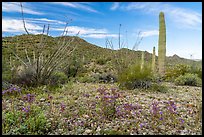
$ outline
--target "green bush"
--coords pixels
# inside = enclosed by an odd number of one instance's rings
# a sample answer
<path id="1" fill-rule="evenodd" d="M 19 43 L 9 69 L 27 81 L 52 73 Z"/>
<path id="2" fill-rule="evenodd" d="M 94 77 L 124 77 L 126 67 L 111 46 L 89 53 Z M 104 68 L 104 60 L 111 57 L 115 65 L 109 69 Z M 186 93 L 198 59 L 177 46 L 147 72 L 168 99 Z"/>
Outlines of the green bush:
<path id="1" fill-rule="evenodd" d="M 6 116 L 2 119 L 4 120 L 2 124 L 3 128 L 2 129 L 3 134 L 15 134 L 19 135 L 26 134 L 31 134 L 40 135 L 47 134 L 49 131 L 51 127 L 49 123 L 48 124 L 47 119 L 44 114 L 41 110 L 40 108 L 36 108 L 34 113 L 33 114 L 31 113 L 29 117 L 28 114 L 22 113 L 24 112 L 16 111 L 15 114 L 12 112 L 7 112 L 3 115 Z"/>
<path id="2" fill-rule="evenodd" d="M 84 83 L 90 83 L 98 81 L 93 77 L 89 76 L 85 76 L 83 77 L 79 77 L 78 80 L 79 82 Z"/>
<path id="3" fill-rule="evenodd" d="M 5 59 L 2 59 L 2 81 L 5 81 L 10 82 L 12 77 L 11 69 L 8 64 L 9 63 L 6 63 Z"/>
<path id="4" fill-rule="evenodd" d="M 180 76 L 186 74 L 184 73 L 189 73 L 191 69 L 189 65 L 183 64 L 178 64 L 175 66 L 167 67 L 166 70 L 165 75 L 165 79 L 168 81 L 172 81 L 176 78 Z"/>
<path id="5" fill-rule="evenodd" d="M 49 84 L 54 86 L 58 86 L 62 84 L 64 84 L 68 82 L 68 78 L 66 74 L 63 72 L 56 72 L 52 74 L 49 80 Z"/>
<path id="6" fill-rule="evenodd" d="M 145 89 L 150 87 L 151 85 L 151 81 L 153 76 L 151 72 L 151 67 L 147 66 L 149 65 L 144 65 L 143 69 L 141 71 L 141 66 L 138 64 L 136 64 L 129 67 L 129 68 L 125 70 L 121 73 L 120 73 L 118 77 L 118 81 L 119 83 L 121 88 L 131 89 L 140 88 L 145 88 Z"/>
<path id="7" fill-rule="evenodd" d="M 96 63 L 100 65 L 104 65 L 107 61 L 108 60 L 104 58 L 100 58 L 96 60 Z"/>
<path id="8" fill-rule="evenodd" d="M 68 78 L 73 77 L 75 77 L 76 76 L 78 71 L 78 67 L 76 67 L 72 65 L 73 66 L 69 66 L 66 71 L 66 74 Z"/>
<path id="9" fill-rule="evenodd" d="M 68 65 L 65 69 L 65 73 L 69 79 L 71 77 L 76 77 L 79 72 L 83 71 L 83 69 L 82 62 L 76 59 L 76 57 L 73 57 L 72 61 L 71 61 L 70 65 Z"/>
<path id="10" fill-rule="evenodd" d="M 152 83 L 151 88 L 152 92 L 153 91 L 164 93 L 168 92 L 168 90 L 167 86 L 155 83 Z"/>
<path id="11" fill-rule="evenodd" d="M 191 66 L 191 70 L 190 73 L 195 74 L 197 74 L 199 78 L 203 79 L 202 78 L 202 68 L 201 67 Z"/>
<path id="12" fill-rule="evenodd" d="M 182 85 L 197 86 L 201 86 L 202 85 L 202 81 L 198 76 L 197 74 L 186 73 L 185 75 L 182 75 L 175 79 L 175 84 L 178 85 Z"/>

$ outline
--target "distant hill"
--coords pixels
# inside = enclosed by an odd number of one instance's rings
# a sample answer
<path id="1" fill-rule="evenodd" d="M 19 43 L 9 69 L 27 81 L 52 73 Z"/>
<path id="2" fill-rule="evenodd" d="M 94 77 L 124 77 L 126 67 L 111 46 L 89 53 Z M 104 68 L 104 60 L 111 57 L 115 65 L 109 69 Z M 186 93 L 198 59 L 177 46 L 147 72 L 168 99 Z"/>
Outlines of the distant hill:
<path id="1" fill-rule="evenodd" d="M 89 43 L 83 39 L 80 38 L 75 36 L 58 37 L 54 37 L 43 35 L 44 40 L 44 44 L 43 44 L 45 47 L 47 52 L 49 52 L 52 48 L 56 47 L 57 43 L 60 41 L 62 42 L 65 37 L 67 41 L 68 40 L 72 39 L 70 38 L 75 38 L 74 42 L 73 42 L 72 46 L 77 46 L 77 48 L 74 52 L 73 54 L 76 59 L 81 60 L 88 62 L 93 62 L 98 59 L 103 58 L 104 58 L 110 61 L 110 65 L 115 58 L 114 54 L 116 54 L 120 55 L 116 57 L 127 59 L 130 63 L 141 59 L 141 51 L 135 51 L 128 49 L 124 48 L 119 50 L 113 50 L 105 48 Z M 10 50 L 12 49 L 16 51 L 19 54 L 25 54 L 24 47 L 28 48 L 30 51 L 34 50 L 34 45 L 39 44 L 41 39 L 42 35 L 17 35 L 19 36 L 9 37 L 2 37 L 2 54 L 4 59 L 7 60 L 11 54 Z M 197 65 L 202 66 L 202 60 L 200 61 L 195 61 L 179 57 L 178 55 L 174 55 L 166 58 L 167 64 L 165 65 L 174 65 L 179 63 L 188 64 L 193 64 Z M 152 53 L 145 51 L 145 61 L 146 61 L 150 62 L 152 58 Z M 32 52 L 27 53 L 31 56 L 32 56 Z M 157 58 L 156 56 L 156 60 L 157 62 Z"/>

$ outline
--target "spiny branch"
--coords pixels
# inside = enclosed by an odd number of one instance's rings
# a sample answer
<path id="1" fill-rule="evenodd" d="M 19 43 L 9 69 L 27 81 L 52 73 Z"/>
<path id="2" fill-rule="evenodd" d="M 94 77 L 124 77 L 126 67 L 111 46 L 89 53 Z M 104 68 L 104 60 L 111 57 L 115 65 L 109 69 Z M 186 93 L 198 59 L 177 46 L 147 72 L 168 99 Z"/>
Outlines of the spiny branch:
<path id="1" fill-rule="evenodd" d="M 29 34 L 28 30 L 26 28 L 24 17 L 23 9 L 22 2 L 20 2 L 21 9 L 22 17 L 24 28 L 27 34 Z"/>

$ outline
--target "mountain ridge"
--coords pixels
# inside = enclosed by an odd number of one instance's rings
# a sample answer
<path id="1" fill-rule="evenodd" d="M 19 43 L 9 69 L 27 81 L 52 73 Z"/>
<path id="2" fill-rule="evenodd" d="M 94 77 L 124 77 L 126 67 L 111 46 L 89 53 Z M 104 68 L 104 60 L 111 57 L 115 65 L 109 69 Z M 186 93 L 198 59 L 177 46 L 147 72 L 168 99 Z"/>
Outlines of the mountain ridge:
<path id="1" fill-rule="evenodd" d="M 75 38 L 74 43 L 79 47 L 76 49 L 76 53 L 75 56 L 77 56 L 81 58 L 82 56 L 88 59 L 88 60 L 102 58 L 108 58 L 114 59 L 113 55 L 110 53 L 123 52 L 128 54 L 126 55 L 132 55 L 132 59 L 137 59 L 141 58 L 141 54 L 139 54 L 143 51 L 137 51 L 125 48 L 114 50 L 107 48 L 102 47 L 94 44 L 92 44 L 81 38 L 77 36 L 62 36 L 54 37 L 40 34 L 36 35 L 30 35 L 24 34 L 22 35 L 18 35 L 10 37 L 2 37 L 2 47 L 12 47 L 12 45 L 16 45 L 16 47 L 20 49 L 24 47 L 26 45 L 30 46 L 35 44 L 40 43 L 40 38 L 43 36 L 45 40 L 44 43 L 48 48 L 48 49 L 51 48 L 56 45 L 59 40 L 64 38 L 68 40 L 71 38 Z M 172 64 L 183 63 L 187 64 L 198 63 L 199 65 L 200 60 L 198 61 L 188 59 L 177 56 L 179 55 L 174 54 L 173 56 L 166 56 L 167 64 Z M 145 60 L 147 61 L 151 61 L 152 53 L 145 51 Z M 156 62 L 158 57 L 159 56 L 156 56 Z M 201 61 L 202 63 L 202 58 Z"/>

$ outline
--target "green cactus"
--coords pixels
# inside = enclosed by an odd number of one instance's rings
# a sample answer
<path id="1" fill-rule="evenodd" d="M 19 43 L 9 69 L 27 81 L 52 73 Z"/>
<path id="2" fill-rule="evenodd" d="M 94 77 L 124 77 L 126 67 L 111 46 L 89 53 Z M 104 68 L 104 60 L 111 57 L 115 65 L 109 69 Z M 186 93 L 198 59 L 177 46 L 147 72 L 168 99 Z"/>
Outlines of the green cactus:
<path id="1" fill-rule="evenodd" d="M 162 12 L 160 12 L 159 17 L 159 38 L 158 53 L 158 63 L 159 73 L 162 77 L 164 75 L 165 71 L 165 65 L 166 49 L 166 31 L 165 20 L 164 13 Z"/>
<path id="2" fill-rule="evenodd" d="M 144 51 L 142 51 L 141 64 L 141 70 L 143 70 L 144 66 Z"/>
<path id="3" fill-rule="evenodd" d="M 156 59 L 155 54 L 155 47 L 153 47 L 153 51 L 152 60 L 152 71 L 154 74 L 155 70 L 155 57 Z"/>

